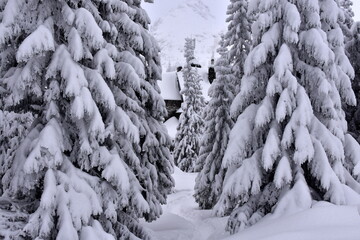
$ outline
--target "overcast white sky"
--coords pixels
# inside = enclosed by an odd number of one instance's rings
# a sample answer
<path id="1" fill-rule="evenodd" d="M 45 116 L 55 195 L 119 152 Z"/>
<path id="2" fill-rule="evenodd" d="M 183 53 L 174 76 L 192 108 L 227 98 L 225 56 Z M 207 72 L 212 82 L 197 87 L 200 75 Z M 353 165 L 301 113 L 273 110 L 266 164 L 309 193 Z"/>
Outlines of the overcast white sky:
<path id="1" fill-rule="evenodd" d="M 155 0 L 152 4 L 146 3 L 142 4 L 148 13 L 153 23 L 151 26 L 153 33 L 161 44 L 162 53 L 162 58 L 163 66 L 176 63 L 183 61 L 183 47 L 185 37 L 192 37 L 196 38 L 199 47 L 196 48 L 196 55 L 201 64 L 206 66 L 214 53 L 216 48 L 217 37 L 220 32 L 225 32 L 228 24 L 225 22 L 226 16 L 226 10 L 231 0 Z M 353 8 L 355 15 L 355 20 L 360 22 L 360 0 L 353 0 Z M 188 9 L 189 4 L 196 7 L 192 9 Z"/>
<path id="2" fill-rule="evenodd" d="M 172 8 L 179 4 L 180 0 L 154 0 L 155 3 L 151 4 L 144 3 L 146 4 L 144 5 L 148 12 L 151 17 L 154 18 L 164 15 L 166 13 Z M 207 4 L 210 5 L 215 6 L 217 10 L 217 14 L 220 16 L 225 16 L 226 10 L 226 8 L 230 1 L 228 0 L 206 0 Z M 353 8 L 355 15 L 355 19 L 356 21 L 360 21 L 360 0 L 353 0 Z"/>
<path id="3" fill-rule="evenodd" d="M 155 0 L 153 4 L 144 4 L 143 6 L 147 11 L 153 23 L 150 27 L 152 32 L 158 41 L 161 48 L 161 54 L 163 66 L 183 64 L 184 56 L 183 50 L 186 37 L 192 37 L 196 39 L 196 45 L 195 54 L 197 59 L 202 66 L 207 66 L 211 59 L 212 55 L 216 54 L 217 43 L 220 32 L 225 32 L 227 28 L 226 17 L 226 11 L 229 0 Z"/>

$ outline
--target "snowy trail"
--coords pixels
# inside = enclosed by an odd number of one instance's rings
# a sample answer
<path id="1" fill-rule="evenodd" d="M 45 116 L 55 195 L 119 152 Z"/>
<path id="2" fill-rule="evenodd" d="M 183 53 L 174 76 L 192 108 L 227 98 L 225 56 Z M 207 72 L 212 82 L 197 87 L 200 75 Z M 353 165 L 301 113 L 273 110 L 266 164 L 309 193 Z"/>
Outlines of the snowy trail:
<path id="1" fill-rule="evenodd" d="M 214 240 L 223 238 L 230 235 L 224 231 L 227 220 L 227 218 L 216 218 L 211 216 L 211 210 L 200 210 L 193 197 L 194 191 L 193 191 L 196 175 L 196 173 L 184 173 L 176 168 L 175 171 L 174 176 L 176 183 L 174 193 L 168 196 L 168 201 L 167 205 L 163 206 L 163 210 L 164 214 L 157 221 L 150 223 L 143 223 L 153 235 L 155 239 L 162 240 Z"/>
<path id="2" fill-rule="evenodd" d="M 311 209 L 286 216 L 277 219 L 272 216 L 267 216 L 260 222 L 254 226 L 231 236 L 225 230 L 227 218 L 212 217 L 210 210 L 200 210 L 193 197 L 196 173 L 185 173 L 176 168 L 173 176 L 176 182 L 174 193 L 168 196 L 168 202 L 163 208 L 163 214 L 157 221 L 150 223 L 143 222 L 144 225 L 156 240 L 218 240 L 222 239 L 231 240 L 236 240 L 240 239 L 249 240 L 360 240 L 360 207 L 352 206 L 337 206 L 324 202 L 315 203 Z"/>

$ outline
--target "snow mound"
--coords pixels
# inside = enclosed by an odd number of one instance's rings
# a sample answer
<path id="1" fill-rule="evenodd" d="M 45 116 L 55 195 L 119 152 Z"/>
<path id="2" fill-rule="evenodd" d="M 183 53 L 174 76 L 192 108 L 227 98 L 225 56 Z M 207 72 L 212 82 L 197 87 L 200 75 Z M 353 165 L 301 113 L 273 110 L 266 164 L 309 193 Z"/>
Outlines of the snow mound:
<path id="1" fill-rule="evenodd" d="M 167 231 L 180 230 L 184 230 L 193 231 L 194 227 L 194 225 L 190 222 L 183 218 L 177 215 L 169 213 L 165 213 L 160 219 L 152 224 L 151 225 L 151 229 L 154 231 Z"/>
<path id="2" fill-rule="evenodd" d="M 254 240 L 356 240 L 360 239 L 360 218 L 358 210 L 355 206 L 338 206 L 325 202 L 320 202 L 315 204 L 312 208 L 295 214 L 275 219 L 270 215 L 257 224 L 239 233 L 225 239 L 228 240 L 235 240 L 239 239 Z"/>
<path id="3" fill-rule="evenodd" d="M 197 175 L 197 173 L 187 173 L 182 171 L 177 167 L 175 167 L 173 176 L 176 185 L 174 189 L 176 191 L 185 191 L 183 190 L 193 191 L 195 184 L 195 179 Z"/>

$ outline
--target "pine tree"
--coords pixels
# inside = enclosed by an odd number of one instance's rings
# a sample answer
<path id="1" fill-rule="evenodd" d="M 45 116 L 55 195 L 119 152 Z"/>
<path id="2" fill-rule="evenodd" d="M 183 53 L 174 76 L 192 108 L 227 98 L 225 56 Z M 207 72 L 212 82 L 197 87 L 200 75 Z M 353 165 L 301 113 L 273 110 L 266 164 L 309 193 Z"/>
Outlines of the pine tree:
<path id="1" fill-rule="evenodd" d="M 346 50 L 348 54 L 351 63 L 355 71 L 355 77 L 352 86 L 355 93 L 358 105 L 355 107 L 350 107 L 346 108 L 347 118 L 348 123 L 349 131 L 352 132 L 357 141 L 360 142 L 360 110 L 359 106 L 360 100 L 360 46 L 360 22 L 354 22 L 352 29 L 352 38 L 346 45 Z"/>
<path id="2" fill-rule="evenodd" d="M 229 55 L 230 61 L 233 66 L 233 71 L 235 76 L 234 81 L 234 85 L 237 90 L 239 90 L 240 86 L 241 79 L 244 74 L 244 65 L 246 57 L 250 50 L 251 44 L 251 14 L 248 15 L 248 0 L 231 0 L 227 10 L 227 15 L 229 15 L 226 21 L 229 23 L 228 27 L 228 31 L 226 34 L 226 45 L 230 47 Z M 240 91 L 235 91 L 237 93 Z"/>
<path id="3" fill-rule="evenodd" d="M 171 177 L 172 159 L 168 148 L 170 141 L 162 122 L 166 113 L 164 101 L 161 99 L 156 81 L 161 77 L 159 50 L 154 39 L 148 32 L 149 17 L 141 7 L 141 1 L 91 1 L 57 1 L 19 0 L 15 1 L 0 1 L 1 16 L 0 31 L 0 82 L 3 92 L 1 96 L 2 110 L 21 115 L 30 114 L 34 119 L 27 133 L 11 155 L 3 159 L 7 167 L 2 173 L 3 197 L 18 203 L 29 216 L 27 223 L 22 230 L 22 236 L 33 239 L 149 239 L 150 237 L 138 222 L 138 217 L 153 220 L 161 215 L 161 206 L 174 183 Z"/>
<path id="4" fill-rule="evenodd" d="M 17 149 L 19 145 L 26 135 L 33 121 L 33 117 L 31 113 L 23 113 L 21 114 L 13 112 L 4 112 L 0 110 L 0 171 L 0 176 L 3 176 L 11 165 L 12 164 L 11 160 L 13 160 Z M 2 184 L 0 181 L 0 187 Z M 0 192 L 2 192 L 2 186 Z"/>
<path id="5" fill-rule="evenodd" d="M 204 101 L 201 90 L 200 82 L 200 78 L 196 68 L 191 66 L 191 65 L 195 59 L 194 55 L 195 43 L 195 39 L 187 38 L 185 44 L 185 51 L 184 55 L 186 59 L 186 65 L 183 70 L 184 84 L 184 88 L 181 93 L 184 97 L 184 101 L 182 105 L 182 113 L 179 120 L 178 131 L 175 138 L 174 160 L 176 165 L 182 170 L 188 172 L 193 172 L 198 158 L 201 134 L 203 130 L 203 120 L 201 116 L 201 112 L 204 106 Z"/>
<path id="6" fill-rule="evenodd" d="M 354 105 L 355 103 L 353 100 L 354 95 L 351 86 L 351 81 L 349 77 L 354 77 L 354 71 L 348 58 L 345 52 L 345 39 L 342 30 L 341 25 L 345 22 L 341 18 L 343 11 L 334 1 L 330 0 L 320 0 L 319 3 L 320 9 L 321 25 L 322 29 L 326 34 L 329 47 L 334 54 L 334 61 L 337 66 L 334 69 L 338 72 L 334 80 L 340 94 L 340 96 L 344 105 Z M 336 11 L 334 17 L 334 10 Z M 347 93 L 351 93 L 350 95 Z"/>
<path id="7" fill-rule="evenodd" d="M 221 165 L 224 154 L 228 141 L 228 136 L 233 124 L 233 122 L 230 116 L 230 107 L 233 97 L 233 77 L 228 58 L 228 52 L 224 40 L 222 38 L 218 52 L 221 57 L 215 64 L 216 78 L 209 90 L 209 95 L 211 99 L 205 108 L 204 113 L 205 128 L 203 136 L 201 140 L 201 145 L 199 155 L 199 159 L 196 164 L 196 171 L 200 171 L 196 179 L 195 190 L 195 198 L 201 208 L 208 209 L 213 207 L 221 194 L 223 181 L 226 169 L 222 168 Z"/>
<path id="8" fill-rule="evenodd" d="M 351 1 L 353 0 L 339 0 L 339 4 L 344 13 L 344 17 L 343 15 L 344 20 L 343 22 L 346 28 L 343 28 L 343 26 L 341 26 L 345 35 L 351 34 L 351 32 L 350 31 L 354 22 L 354 13 L 352 9 L 353 2 Z"/>
<path id="9" fill-rule="evenodd" d="M 20 114 L 12 112 L 4 112 L 0 110 L 0 176 L 3 176 L 12 163 L 11 160 L 14 159 L 14 155 L 19 145 L 26 135 L 33 121 L 33 116 L 29 113 Z M 22 211 L 21 208 L 16 201 L 6 197 L 0 197 L 0 238 L 5 239 L 20 239 L 21 230 L 25 225 L 28 220 L 28 214 Z M 2 184 L 0 181 L 0 194 L 3 190 Z"/>
<path id="10" fill-rule="evenodd" d="M 349 86 L 353 71 L 343 52 L 343 35 L 337 22 L 341 12 L 335 0 L 308 1 L 304 0 L 289 1 L 285 0 L 266 1 L 254 0 L 249 11 L 259 10 L 258 18 L 253 25 L 253 29 L 259 29 L 254 34 L 254 46 L 246 60 L 240 92 L 233 102 L 231 108 L 232 114 L 240 114 L 232 130 L 222 166 L 227 168 L 222 194 L 214 209 L 218 215 L 231 214 L 226 228 L 233 233 L 255 223 L 271 211 L 276 216 L 310 208 L 313 200 L 324 200 L 336 204 L 348 204 L 347 191 L 359 191 L 359 184 L 353 178 L 360 173 L 360 146 L 347 132 L 347 125 L 341 103 L 355 104 L 355 98 L 352 90 Z M 327 32 L 322 31 L 322 22 L 327 24 Z M 340 55 L 346 59 L 337 59 Z"/>

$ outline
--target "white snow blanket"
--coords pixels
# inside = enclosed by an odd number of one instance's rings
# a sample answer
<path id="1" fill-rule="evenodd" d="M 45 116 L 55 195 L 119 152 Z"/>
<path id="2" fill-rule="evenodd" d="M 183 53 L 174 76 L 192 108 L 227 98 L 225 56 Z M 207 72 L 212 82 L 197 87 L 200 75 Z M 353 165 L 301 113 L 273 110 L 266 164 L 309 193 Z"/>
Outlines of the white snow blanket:
<path id="1" fill-rule="evenodd" d="M 150 223 L 143 223 L 153 235 L 154 239 L 163 240 L 218 240 L 222 239 L 231 240 L 236 240 L 240 239 L 247 240 L 360 240 L 360 221 L 359 208 L 355 206 L 337 206 L 324 202 L 314 202 L 313 208 L 278 218 L 270 215 L 261 220 L 259 223 L 234 235 L 225 232 L 225 228 L 227 221 L 227 217 L 221 218 L 212 216 L 211 210 L 200 210 L 195 202 L 193 197 L 194 191 L 193 191 L 196 175 L 196 173 L 185 173 L 176 168 L 173 176 L 176 182 L 173 194 L 169 195 L 167 205 L 163 206 L 164 213 L 161 218 L 154 222 Z"/>

